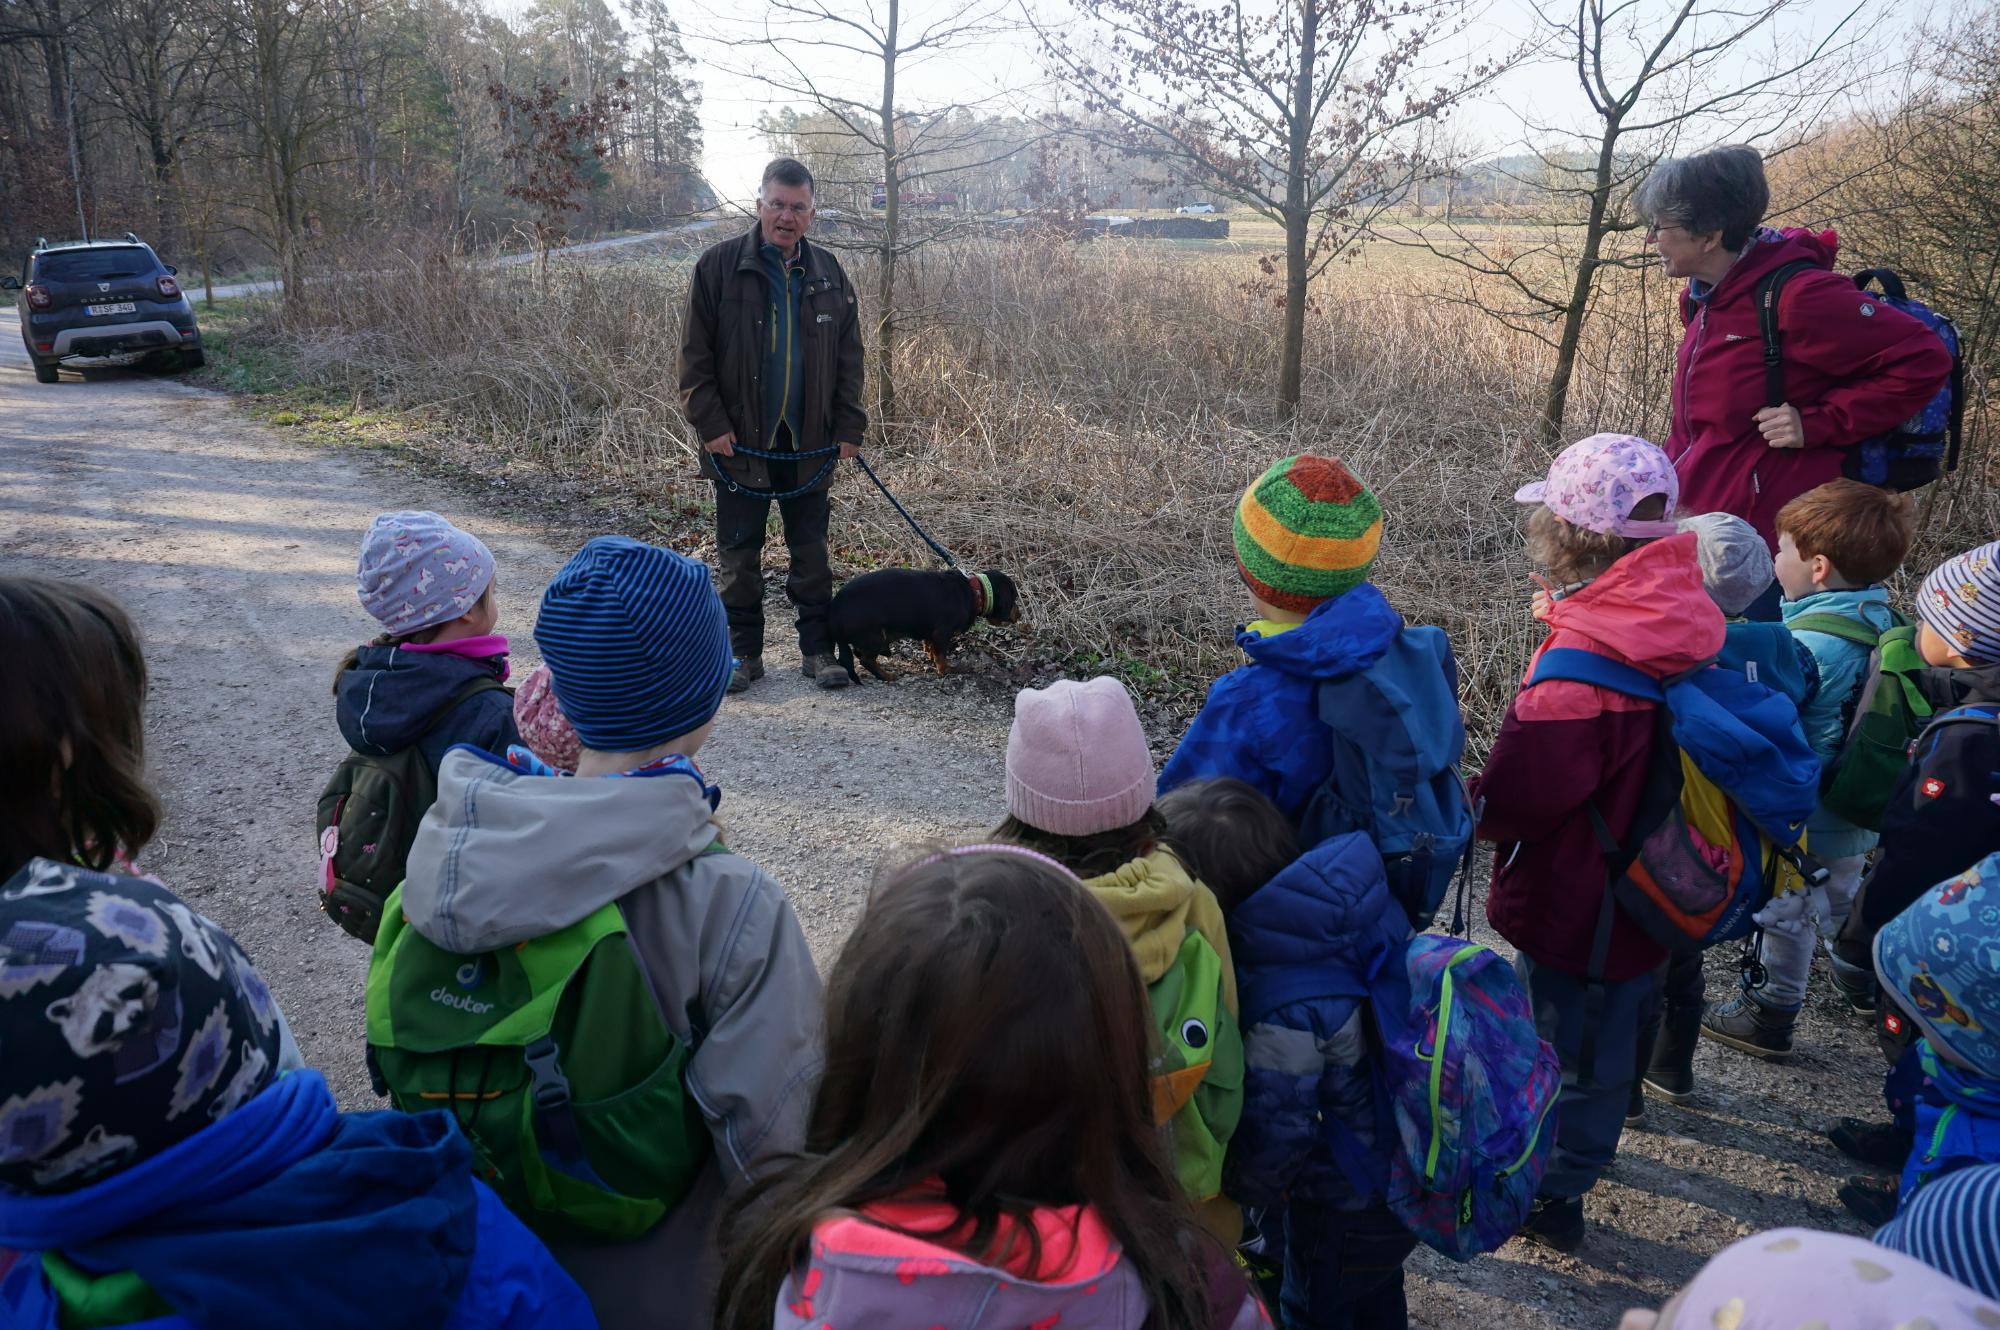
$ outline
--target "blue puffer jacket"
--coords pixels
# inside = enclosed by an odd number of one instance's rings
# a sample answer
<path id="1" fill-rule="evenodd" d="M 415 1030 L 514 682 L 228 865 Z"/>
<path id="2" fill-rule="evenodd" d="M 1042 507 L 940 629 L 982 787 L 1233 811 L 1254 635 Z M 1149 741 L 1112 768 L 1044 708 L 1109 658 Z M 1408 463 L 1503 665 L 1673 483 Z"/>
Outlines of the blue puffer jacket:
<path id="1" fill-rule="evenodd" d="M 514 720 L 512 695 L 497 688 L 481 691 L 460 702 L 432 728 L 432 724 L 454 696 L 484 674 L 498 678 L 506 658 L 475 659 L 443 653 L 406 651 L 392 645 L 360 647 L 357 663 L 341 675 L 336 686 L 336 716 L 343 737 L 355 751 L 384 757 L 417 745 L 435 775 L 448 749 L 461 742 L 491 753 L 502 753 L 521 740 Z"/>
<path id="2" fill-rule="evenodd" d="M 1793 628 L 1797 640 L 1810 653 L 1817 665 L 1818 687 L 1814 696 L 1801 708 L 1801 721 L 1807 740 L 1823 765 L 1831 762 L 1841 748 L 1852 714 L 1851 710 L 1868 670 L 1871 652 L 1860 644 L 1819 632 Z M 1788 626 L 1809 614 L 1831 614 L 1861 623 L 1880 632 L 1896 622 L 1886 589 L 1877 586 L 1862 589 L 1825 591 L 1780 603 L 1781 616 Z M 1808 846 L 1816 858 L 1826 860 L 1865 854 L 1876 846 L 1878 835 L 1822 808 L 1817 808 L 1808 824 Z"/>
<path id="3" fill-rule="evenodd" d="M 1202 709 L 1161 773 L 1159 793 L 1198 779 L 1233 777 L 1242 779 L 1273 800 L 1294 823 L 1331 772 L 1331 754 L 1317 714 L 1316 683 L 1372 667 L 1401 631 L 1403 619 L 1371 584 L 1364 583 L 1318 606 L 1300 625 L 1270 636 L 1242 629 L 1236 639 L 1251 661 L 1214 682 Z"/>
<path id="4" fill-rule="evenodd" d="M 2000 1080 L 1984 1077 L 1939 1059 L 1926 1038 L 1916 1043 L 1919 1063 L 1928 1085 L 1914 1099 L 1916 1141 L 1900 1182 L 1897 1211 L 1902 1212 L 1921 1188 L 1937 1178 L 1963 1168 L 2000 1163 Z"/>
<path id="5" fill-rule="evenodd" d="M 235 1111 L 152 1157 L 76 1191 L 36 1196 L 0 1192 L 0 1247 L 27 1252 L 0 1283 L 0 1325 L 21 1330 L 57 1330 L 65 1310 L 37 1252 L 57 1251 L 92 1289 L 85 1296 L 150 1310 L 121 1324 L 129 1330 L 232 1330 L 251 1326 L 318 1330 L 595 1330 L 596 1320 L 582 1292 L 536 1239 L 471 1172 L 471 1148 L 448 1114 L 340 1113 L 317 1071 L 286 1074 Z M 137 1297 L 119 1297 L 105 1277 L 129 1272 L 143 1282 Z"/>
<path id="6" fill-rule="evenodd" d="M 1247 1206 L 1267 1206 L 1289 1197 L 1343 1209 L 1363 1209 L 1381 1197 L 1388 1159 L 1376 1149 L 1379 1103 L 1369 1059 L 1365 1001 L 1370 979 L 1402 950 L 1412 933 L 1408 919 L 1387 888 L 1380 855 L 1365 834 L 1351 833 L 1329 839 L 1310 851 L 1239 905 L 1228 921 L 1241 1003 L 1246 1071 L 1244 1108 L 1225 1160 L 1224 1193 Z"/>

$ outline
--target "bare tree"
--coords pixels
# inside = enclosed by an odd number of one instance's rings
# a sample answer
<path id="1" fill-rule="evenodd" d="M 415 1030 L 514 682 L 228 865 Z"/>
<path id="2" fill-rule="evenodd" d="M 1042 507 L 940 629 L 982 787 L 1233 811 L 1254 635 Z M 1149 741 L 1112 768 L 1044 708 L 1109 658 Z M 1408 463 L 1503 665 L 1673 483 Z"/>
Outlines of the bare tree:
<path id="1" fill-rule="evenodd" d="M 1857 82 L 1856 70 L 1880 67 L 1853 57 L 1866 31 L 1859 19 L 1867 1 L 1837 13 L 1818 36 L 1790 36 L 1784 21 L 1802 7 L 1795 0 L 1578 0 L 1573 11 L 1547 3 L 1536 8 L 1549 51 L 1568 65 L 1592 113 L 1581 130 L 1540 123 L 1523 124 L 1534 146 L 1529 168 L 1502 172 L 1527 201 L 1515 218 L 1529 229 L 1511 227 L 1501 234 L 1453 218 L 1383 229 L 1395 242 L 1424 248 L 1458 266 L 1465 281 L 1452 297 L 1544 342 L 1555 353 L 1542 407 L 1542 439 L 1551 445 L 1561 436 L 1584 330 L 1607 274 L 1651 262 L 1638 240 L 1643 223 L 1626 210 L 1629 195 L 1658 162 L 1698 136 L 1711 142 L 1797 141 Z"/>
<path id="2" fill-rule="evenodd" d="M 323 230 L 308 190 L 314 174 L 346 158 L 347 148 L 336 132 L 349 110 L 338 85 L 340 63 L 334 15 L 327 0 L 220 0 L 218 18 L 223 36 L 226 111 L 239 127 L 238 150 L 257 186 L 245 200 L 250 229 L 276 258 L 287 303 L 295 297 L 307 242 Z"/>
<path id="3" fill-rule="evenodd" d="M 768 84 L 781 97 L 803 101 L 837 125 L 858 149 L 844 155 L 872 166 L 875 180 L 834 179 L 824 185 L 868 189 L 880 208 L 845 219 L 835 246 L 863 250 L 875 258 L 877 286 L 873 347 L 876 423 L 889 427 L 896 419 L 894 368 L 899 336 L 897 283 L 899 261 L 919 247 L 963 229 L 963 219 L 939 215 L 936 198 L 954 180 L 1020 148 L 1015 142 L 989 156 L 967 151 L 971 113 L 997 100 L 997 95 L 918 104 L 899 93 L 899 80 L 914 66 L 949 52 L 961 58 L 1019 25 L 1010 15 L 1011 0 L 945 0 L 935 4 L 906 0 L 769 0 L 759 31 L 723 37 L 725 45 L 769 54 L 746 74 Z M 931 198 L 920 205 L 935 211 L 912 218 L 904 199 L 913 181 L 921 181 Z M 829 70 L 855 64 L 869 72 L 848 82 Z"/>
<path id="4" fill-rule="evenodd" d="M 1123 131 L 1114 146 L 1151 155 L 1180 176 L 1242 203 L 1283 227 L 1283 326 L 1277 402 L 1282 417 L 1297 411 L 1302 386 L 1305 307 L 1310 281 L 1365 236 L 1369 223 L 1398 202 L 1431 169 L 1427 138 L 1442 112 L 1493 77 L 1510 57 L 1490 59 L 1444 76 L 1424 64 L 1441 41 L 1463 31 L 1468 9 L 1458 0 L 1288 0 L 1273 6 L 1253 0 L 1078 0 L 1083 29 L 1067 32 L 1039 24 L 1045 48 L 1064 80 L 1082 92 L 1085 114 L 1110 115 Z"/>
<path id="5" fill-rule="evenodd" d="M 79 53 L 94 73 L 94 96 L 124 118 L 143 145 L 150 177 L 154 245 L 171 250 L 180 242 L 178 174 L 184 147 L 191 138 L 212 132 L 210 90 L 216 69 L 219 26 L 204 22 L 201 12 L 182 0 L 104 0 Z"/>

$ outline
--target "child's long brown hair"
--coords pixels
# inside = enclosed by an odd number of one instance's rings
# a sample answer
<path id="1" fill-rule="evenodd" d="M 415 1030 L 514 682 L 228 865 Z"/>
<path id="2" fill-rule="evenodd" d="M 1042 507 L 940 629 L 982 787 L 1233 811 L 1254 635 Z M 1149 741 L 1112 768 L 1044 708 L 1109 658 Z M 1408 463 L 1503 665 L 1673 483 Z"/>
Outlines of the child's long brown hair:
<path id="1" fill-rule="evenodd" d="M 83 584 L 35 577 L 0 577 L 0 658 L 7 662 L 10 697 L 0 712 L 0 870 L 0 880 L 13 875 L 28 859 L 39 856 L 108 869 L 121 851 L 133 855 L 154 835 L 161 809 L 144 776 L 143 704 L 149 680 L 132 621 L 113 599 Z"/>
<path id="2" fill-rule="evenodd" d="M 751 1193 L 727 1226 L 719 1326 L 727 1330 L 768 1330 L 783 1282 L 808 1251 L 813 1228 L 823 1219 L 940 1179 L 959 1220 L 948 1233 L 923 1235 L 989 1262 L 1002 1229 L 1032 1243 L 1035 1208 L 1091 1205 L 1119 1240 L 1162 1330 L 1204 1330 L 1208 1317 L 1194 1243 L 1202 1239 L 1153 1119 L 1148 1073 L 1149 1006 L 1129 949 L 1114 920 L 1072 877 L 1025 854 L 991 851 L 931 857 L 889 881 L 872 901 L 830 975 L 826 1003 L 826 1064 L 813 1104 L 803 1156 Z"/>

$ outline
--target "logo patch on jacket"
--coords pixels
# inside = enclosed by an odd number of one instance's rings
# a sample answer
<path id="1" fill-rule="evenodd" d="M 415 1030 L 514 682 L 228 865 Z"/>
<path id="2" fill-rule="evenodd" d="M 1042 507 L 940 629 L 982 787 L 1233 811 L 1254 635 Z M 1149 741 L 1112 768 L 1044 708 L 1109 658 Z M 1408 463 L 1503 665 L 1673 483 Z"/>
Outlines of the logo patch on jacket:
<path id="1" fill-rule="evenodd" d="M 1937 777 L 1931 777 L 1925 779 L 1920 786 L 1920 791 L 1927 799 L 1938 799 L 1945 791 L 1945 783 Z"/>

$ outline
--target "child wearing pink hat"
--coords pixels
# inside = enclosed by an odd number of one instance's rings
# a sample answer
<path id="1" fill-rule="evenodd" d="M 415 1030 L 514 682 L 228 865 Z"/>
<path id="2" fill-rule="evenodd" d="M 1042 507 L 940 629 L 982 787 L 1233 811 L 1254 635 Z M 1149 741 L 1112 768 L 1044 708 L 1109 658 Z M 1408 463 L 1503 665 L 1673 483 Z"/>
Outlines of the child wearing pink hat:
<path id="1" fill-rule="evenodd" d="M 1007 817 L 991 838 L 1037 850 L 1070 870 L 1119 923 L 1149 989 L 1173 974 L 1176 982 L 1213 984 L 1217 1027 L 1199 1054 L 1209 1060 L 1197 1083 L 1186 1077 L 1155 1081 L 1155 1112 L 1173 1137 L 1177 1170 L 1209 1229 L 1232 1246 L 1241 1234 L 1240 1212 L 1220 1194 L 1221 1157 L 1241 1111 L 1244 1078 L 1234 971 L 1223 914 L 1211 890 L 1196 879 L 1167 843 L 1165 818 L 1154 808 L 1157 777 L 1143 728 L 1128 690 L 1115 678 L 1099 677 L 1081 683 L 1067 680 L 1017 694 L 1005 761 Z"/>
<path id="2" fill-rule="evenodd" d="M 1525 1234 L 1559 1250 L 1574 1250 L 1585 1238 L 1583 1197 L 1614 1157 L 1631 1098 L 1642 1015 L 1667 954 L 1637 923 L 1611 905 L 1604 838 L 1623 841 L 1641 804 L 1656 727 L 1653 704 L 1589 683 L 1553 678 L 1516 694 L 1473 789 L 1480 838 L 1497 843 L 1486 914 L 1494 929 L 1516 947 L 1516 966 L 1530 992 L 1541 1033 L 1557 1049 L 1563 1072 L 1556 1147 Z M 1516 501 L 1535 506 L 1528 520 L 1528 554 L 1545 574 L 1533 611 L 1550 629 L 1535 659 L 1552 647 L 1592 652 L 1657 679 L 1677 675 L 1714 659 L 1725 642 L 1724 617 L 1705 588 L 1694 533 L 1676 533 L 1677 476 L 1661 449 L 1634 435 L 1598 434 L 1564 448 L 1543 479 L 1520 489 Z"/>

